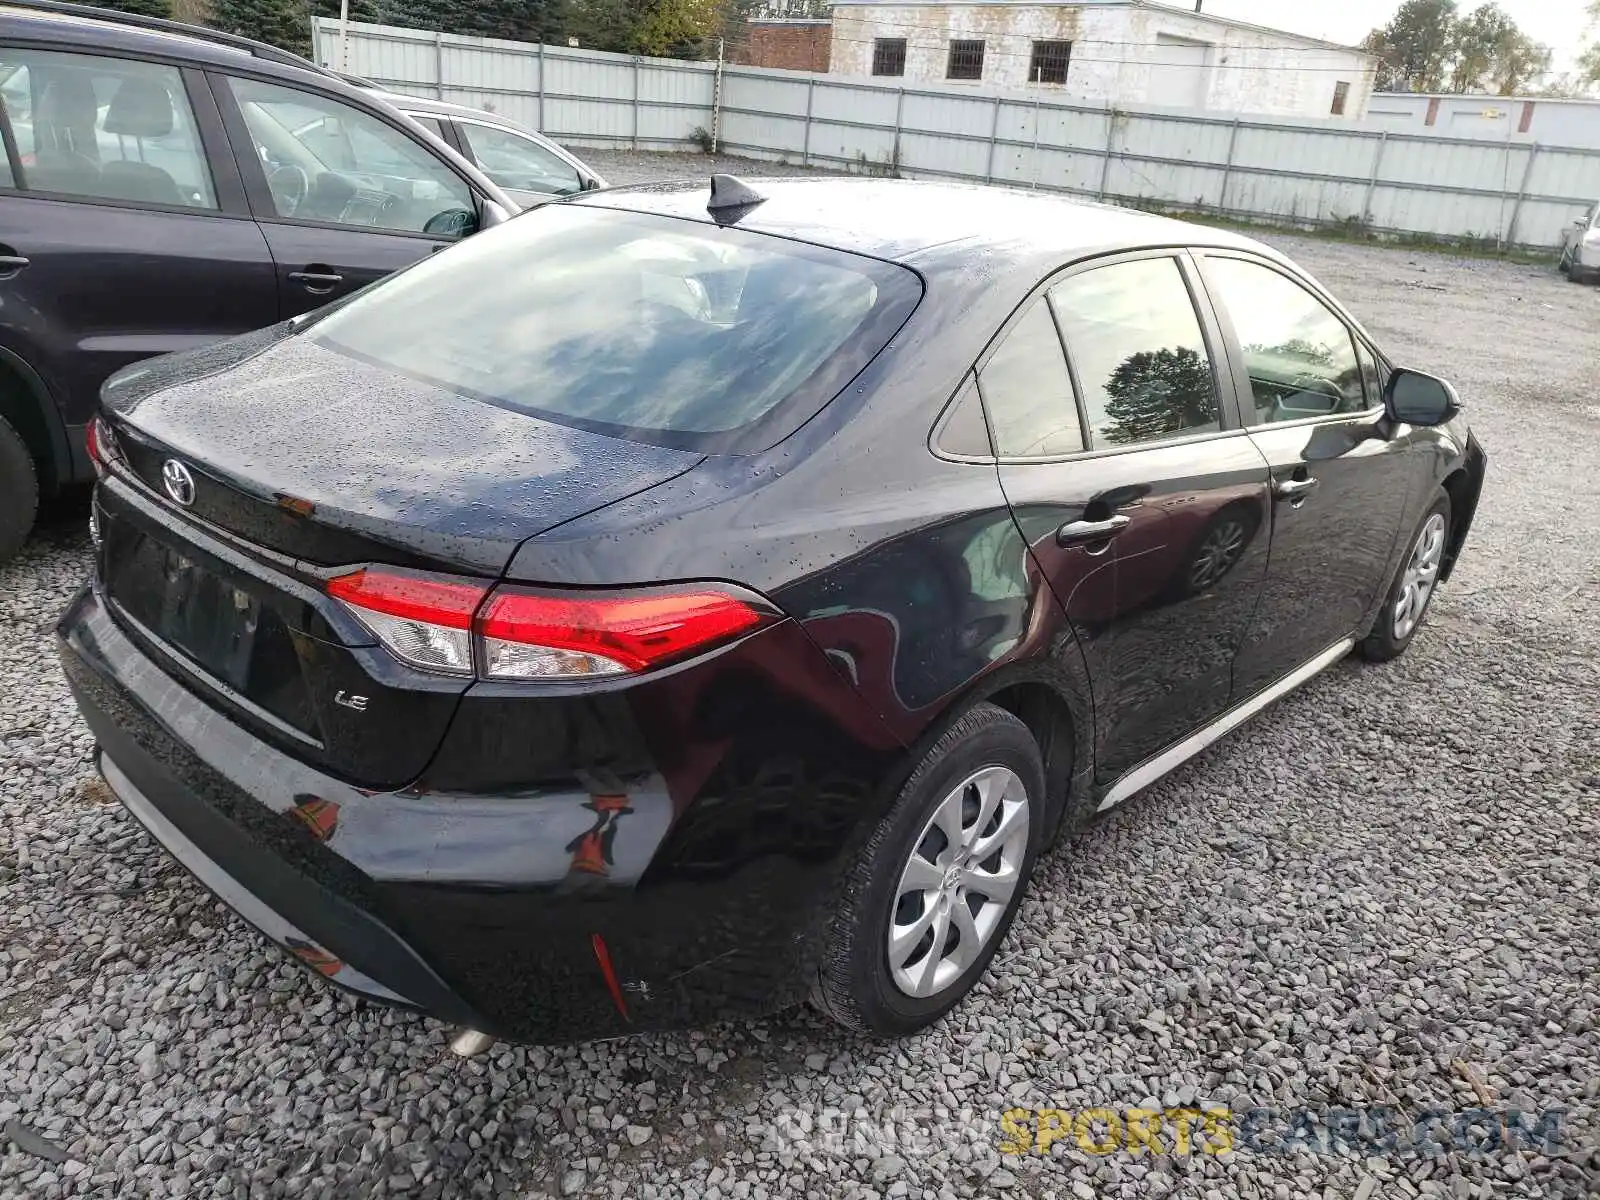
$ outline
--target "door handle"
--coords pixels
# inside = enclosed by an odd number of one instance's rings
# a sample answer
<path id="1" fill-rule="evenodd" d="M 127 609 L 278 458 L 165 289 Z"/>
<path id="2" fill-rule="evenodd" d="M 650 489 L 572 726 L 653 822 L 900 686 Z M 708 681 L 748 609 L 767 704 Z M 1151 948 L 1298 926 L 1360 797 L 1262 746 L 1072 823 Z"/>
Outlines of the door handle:
<path id="1" fill-rule="evenodd" d="M 1106 540 L 1115 536 L 1131 523 L 1131 518 L 1121 513 L 1097 521 L 1083 520 L 1074 521 L 1063 525 L 1057 531 L 1056 538 L 1058 545 L 1064 547 L 1080 543 Z"/>
<path id="2" fill-rule="evenodd" d="M 30 260 L 26 257 L 12 253 L 0 254 L 0 279 L 8 279 L 14 276 L 21 270 L 30 265 Z"/>
<path id="3" fill-rule="evenodd" d="M 300 283 L 306 291 L 315 294 L 326 294 L 343 281 L 343 276 L 337 273 L 308 270 L 291 272 L 288 276 L 289 279 Z"/>
<path id="4" fill-rule="evenodd" d="M 1311 477 L 1301 479 L 1282 479 L 1274 482 L 1273 490 L 1276 497 L 1298 502 L 1303 500 L 1307 494 L 1318 486 L 1318 479 Z"/>

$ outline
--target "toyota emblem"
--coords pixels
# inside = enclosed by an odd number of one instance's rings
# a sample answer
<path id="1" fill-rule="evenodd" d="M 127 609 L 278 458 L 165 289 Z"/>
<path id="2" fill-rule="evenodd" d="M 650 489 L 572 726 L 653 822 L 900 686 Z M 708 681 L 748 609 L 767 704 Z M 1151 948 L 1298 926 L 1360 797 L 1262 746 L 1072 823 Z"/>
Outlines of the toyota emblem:
<path id="1" fill-rule="evenodd" d="M 172 500 L 181 506 L 188 507 L 193 503 L 195 496 L 195 484 L 192 476 L 186 465 L 175 459 L 167 459 L 162 468 L 162 479 L 165 490 Z"/>

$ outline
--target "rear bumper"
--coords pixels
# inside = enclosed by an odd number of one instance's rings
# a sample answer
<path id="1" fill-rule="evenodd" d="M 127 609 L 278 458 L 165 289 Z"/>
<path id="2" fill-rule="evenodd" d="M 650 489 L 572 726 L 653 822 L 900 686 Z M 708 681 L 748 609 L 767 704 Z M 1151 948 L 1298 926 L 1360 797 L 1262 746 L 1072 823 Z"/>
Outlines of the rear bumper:
<path id="1" fill-rule="evenodd" d="M 75 698 L 100 747 L 102 772 L 122 803 L 183 866 L 265 935 L 337 985 L 377 1001 L 417 1008 L 446 1021 L 521 1041 L 571 1041 L 757 1014 L 801 1000 L 817 922 L 859 819 L 843 819 L 825 840 L 774 852 L 774 816 L 716 796 L 711 804 L 676 804 L 659 773 L 564 790 L 547 787 L 491 796 L 430 792 L 421 787 L 374 794 L 322 773 L 257 738 L 160 669 L 123 631 L 93 585 L 77 596 L 58 625 L 62 662 Z M 747 836 L 752 823 L 768 832 L 761 850 Z M 857 791 L 851 818 L 864 816 Z"/>

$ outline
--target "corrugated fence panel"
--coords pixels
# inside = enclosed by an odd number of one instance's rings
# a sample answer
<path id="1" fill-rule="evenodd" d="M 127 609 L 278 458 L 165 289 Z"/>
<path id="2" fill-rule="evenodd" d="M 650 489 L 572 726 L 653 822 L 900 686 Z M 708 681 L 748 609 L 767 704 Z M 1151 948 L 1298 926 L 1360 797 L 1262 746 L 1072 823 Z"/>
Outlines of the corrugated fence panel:
<path id="1" fill-rule="evenodd" d="M 811 120 L 808 134 L 802 129 L 804 153 L 799 160 L 808 164 L 835 165 L 865 171 L 881 171 L 893 163 L 896 150 L 895 122 L 901 101 L 898 89 L 855 82 L 827 81 L 818 76 L 810 96 Z"/>
<path id="2" fill-rule="evenodd" d="M 723 69 L 718 113 L 715 64 L 646 58 L 354 23 L 342 44 L 335 19 L 319 18 L 312 24 L 317 61 L 373 79 L 396 91 L 488 108 L 578 146 L 690 147 L 716 127 L 722 147 L 732 153 L 874 173 L 972 179 L 1305 224 L 1367 226 L 1377 231 L 1502 240 L 1547 247 L 1558 244 L 1562 228 L 1600 196 L 1600 151 L 1361 130 L 1339 121 L 1289 121 L 1162 109 L 1106 110 L 1045 101 L 1025 93 L 919 86 L 738 66 Z"/>

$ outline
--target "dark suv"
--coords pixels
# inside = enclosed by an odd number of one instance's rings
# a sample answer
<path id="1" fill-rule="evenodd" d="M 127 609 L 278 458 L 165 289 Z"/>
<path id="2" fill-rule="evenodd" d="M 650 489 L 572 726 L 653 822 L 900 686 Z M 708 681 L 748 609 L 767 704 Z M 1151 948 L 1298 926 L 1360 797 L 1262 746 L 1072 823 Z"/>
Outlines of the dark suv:
<path id="1" fill-rule="evenodd" d="M 288 52 L 213 31 L 71 5 L 30 0 L 0 7 L 0 470 L 0 562 L 18 550 L 33 522 L 39 496 L 94 477 L 82 437 L 103 380 L 136 359 L 196 346 L 290 318 L 356 289 L 516 210 L 515 204 L 475 167 L 381 101 Z"/>

